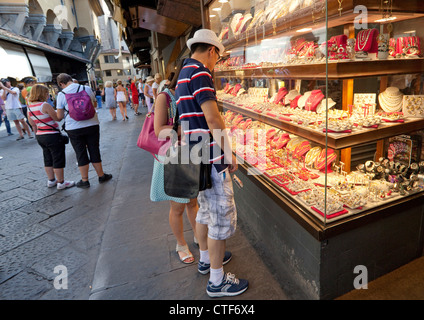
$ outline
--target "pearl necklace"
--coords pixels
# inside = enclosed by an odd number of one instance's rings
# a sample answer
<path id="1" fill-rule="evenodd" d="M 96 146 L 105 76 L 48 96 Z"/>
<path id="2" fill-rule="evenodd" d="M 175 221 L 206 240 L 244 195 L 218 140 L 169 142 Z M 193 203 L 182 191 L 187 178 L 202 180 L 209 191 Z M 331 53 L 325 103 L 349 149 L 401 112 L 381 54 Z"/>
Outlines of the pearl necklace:
<path id="1" fill-rule="evenodd" d="M 396 91 L 391 89 L 387 88 L 390 90 L 387 90 L 379 95 L 379 102 L 382 109 L 386 112 L 396 112 L 401 110 L 402 109 L 403 99 L 403 94 L 399 91 L 397 89 L 397 94 L 393 91 Z"/>

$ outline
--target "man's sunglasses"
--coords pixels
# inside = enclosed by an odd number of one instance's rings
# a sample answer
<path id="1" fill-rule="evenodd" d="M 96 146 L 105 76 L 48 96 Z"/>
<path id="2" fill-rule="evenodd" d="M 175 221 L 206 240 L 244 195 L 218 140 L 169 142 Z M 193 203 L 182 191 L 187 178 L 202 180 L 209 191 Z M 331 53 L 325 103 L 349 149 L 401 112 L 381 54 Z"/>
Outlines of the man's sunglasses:
<path id="1" fill-rule="evenodd" d="M 217 47 L 213 47 L 215 48 L 215 52 L 217 53 L 218 57 L 218 59 L 216 63 L 220 62 L 222 59 L 222 58 L 220 54 L 219 49 Z"/>

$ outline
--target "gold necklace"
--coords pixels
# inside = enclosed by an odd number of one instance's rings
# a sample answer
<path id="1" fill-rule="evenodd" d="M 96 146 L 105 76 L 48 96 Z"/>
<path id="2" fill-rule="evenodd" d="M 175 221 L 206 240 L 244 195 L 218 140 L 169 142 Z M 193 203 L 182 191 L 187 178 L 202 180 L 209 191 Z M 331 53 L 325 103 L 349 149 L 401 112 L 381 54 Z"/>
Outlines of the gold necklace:
<path id="1" fill-rule="evenodd" d="M 343 15 L 342 14 L 342 10 L 343 10 L 342 6 L 343 0 L 338 0 L 339 6 L 338 10 L 339 12 L 339 16 Z"/>

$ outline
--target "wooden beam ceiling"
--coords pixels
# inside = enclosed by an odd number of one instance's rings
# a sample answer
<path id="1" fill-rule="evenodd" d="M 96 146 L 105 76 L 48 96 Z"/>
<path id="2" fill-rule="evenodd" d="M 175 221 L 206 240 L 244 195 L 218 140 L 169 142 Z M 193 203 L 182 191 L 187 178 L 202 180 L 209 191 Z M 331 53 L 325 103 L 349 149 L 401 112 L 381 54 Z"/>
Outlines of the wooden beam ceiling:
<path id="1" fill-rule="evenodd" d="M 138 6 L 138 27 L 150 30 L 166 35 L 173 37 L 178 37 L 182 35 L 190 26 L 190 25 L 177 20 L 160 15 L 156 10 L 140 6 Z M 133 22 L 133 28 L 134 26 L 134 20 Z"/>
<path id="2" fill-rule="evenodd" d="M 158 2 L 157 11 L 160 15 L 180 21 L 198 28 L 202 23 L 201 17 L 200 0 L 159 0 Z"/>

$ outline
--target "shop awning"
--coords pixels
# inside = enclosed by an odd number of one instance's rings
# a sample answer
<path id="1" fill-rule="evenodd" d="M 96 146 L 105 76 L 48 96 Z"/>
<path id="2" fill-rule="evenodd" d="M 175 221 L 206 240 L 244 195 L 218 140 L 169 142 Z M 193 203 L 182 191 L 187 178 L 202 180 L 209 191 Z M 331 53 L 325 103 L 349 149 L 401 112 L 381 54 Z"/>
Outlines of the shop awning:
<path id="1" fill-rule="evenodd" d="M 89 0 L 89 3 L 91 8 L 96 15 L 97 17 L 105 15 L 101 5 L 99 0 Z"/>
<path id="2" fill-rule="evenodd" d="M 91 61 L 87 59 L 77 55 L 59 49 L 40 42 L 34 41 L 28 38 L 18 35 L 6 30 L 0 28 L 0 41 L 4 40 L 7 41 L 7 47 L 9 42 L 16 44 L 25 46 L 26 48 L 30 47 L 36 49 L 46 52 L 50 52 L 59 55 L 67 57 L 87 64 L 91 63 Z M 0 66 L 2 65 L 0 62 Z"/>
<path id="3" fill-rule="evenodd" d="M 36 77 L 38 82 L 51 82 L 53 77 L 49 63 L 43 52 L 30 48 L 26 48 L 27 54 L 32 66 L 35 73 L 35 77 Z"/>
<path id="4" fill-rule="evenodd" d="M 168 36 L 174 37 L 178 37 L 182 35 L 189 27 L 189 25 L 180 21 L 160 15 L 159 15 L 155 9 L 153 9 L 141 6 L 136 7 L 136 11 L 138 14 L 138 19 L 133 21 L 133 28 L 136 27 L 154 31 Z"/>
<path id="5" fill-rule="evenodd" d="M 33 75 L 32 69 L 27 57 L 22 47 L 22 46 L 17 45 L 3 41 L 0 41 L 0 77 L 3 78 L 10 77 L 20 79 Z"/>

